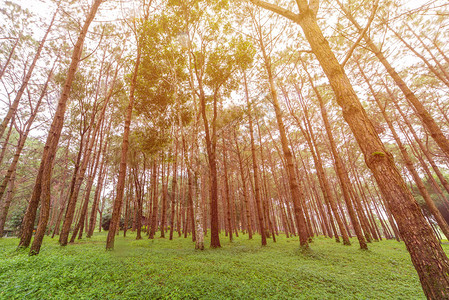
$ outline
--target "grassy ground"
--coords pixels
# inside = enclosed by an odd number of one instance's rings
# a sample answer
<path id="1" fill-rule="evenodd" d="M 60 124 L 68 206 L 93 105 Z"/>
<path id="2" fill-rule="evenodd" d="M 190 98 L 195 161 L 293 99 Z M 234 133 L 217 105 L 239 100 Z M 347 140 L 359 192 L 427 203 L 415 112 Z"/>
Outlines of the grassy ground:
<path id="1" fill-rule="evenodd" d="M 277 243 L 271 243 L 263 249 L 257 236 L 250 242 L 245 235 L 231 243 L 222 235 L 222 249 L 195 251 L 190 239 L 176 238 L 172 241 L 161 239 L 136 241 L 132 233 L 126 238 L 120 237 L 116 239 L 115 251 L 104 251 L 106 234 L 102 233 L 64 247 L 59 247 L 56 240 L 46 239 L 39 255 L 30 257 L 27 251 L 14 251 L 19 241 L 14 238 L 0 239 L 0 299 L 198 299 L 409 299 L 425 299 L 418 278 L 404 245 L 395 241 L 385 241 L 369 245 L 370 251 L 360 251 L 354 239 L 352 247 L 346 247 L 324 238 L 316 238 L 309 253 L 305 254 L 298 251 L 299 243 L 296 238 L 279 237 Z M 449 253 L 449 245 L 444 245 L 445 250 Z"/>

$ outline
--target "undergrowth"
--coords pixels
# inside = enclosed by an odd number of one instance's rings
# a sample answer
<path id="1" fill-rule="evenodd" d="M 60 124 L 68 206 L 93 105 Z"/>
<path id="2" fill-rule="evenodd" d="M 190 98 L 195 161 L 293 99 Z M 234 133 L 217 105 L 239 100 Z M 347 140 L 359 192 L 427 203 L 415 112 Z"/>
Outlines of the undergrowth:
<path id="1" fill-rule="evenodd" d="M 152 240 L 145 238 L 136 242 L 133 232 L 126 237 L 117 237 L 114 251 L 105 251 L 106 233 L 100 233 L 89 239 L 84 239 L 64 247 L 59 246 L 56 239 L 45 238 L 40 254 L 36 256 L 29 256 L 27 250 L 16 251 L 18 240 L 14 238 L 0 238 L 0 299 L 268 299 L 425 299 L 417 276 L 404 245 L 395 241 L 385 241 L 369 244 L 369 251 L 359 251 L 356 239 L 352 240 L 353 246 L 344 246 L 324 237 L 315 238 L 309 251 L 300 251 L 297 238 L 278 237 L 277 243 L 270 242 L 267 247 L 261 247 L 257 235 L 252 241 L 244 234 L 231 243 L 225 236 L 221 235 L 222 249 L 194 250 L 194 243 L 189 239 L 175 237 L 173 241 L 159 238 Z M 447 253 L 449 248 L 443 245 Z"/>

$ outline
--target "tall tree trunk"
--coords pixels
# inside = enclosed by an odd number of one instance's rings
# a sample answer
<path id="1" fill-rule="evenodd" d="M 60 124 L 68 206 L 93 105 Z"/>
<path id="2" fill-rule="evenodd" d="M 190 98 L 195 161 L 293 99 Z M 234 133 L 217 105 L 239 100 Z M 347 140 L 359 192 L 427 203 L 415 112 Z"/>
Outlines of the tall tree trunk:
<path id="1" fill-rule="evenodd" d="M 418 99 L 413 91 L 412 91 L 401 77 L 388 61 L 382 52 L 374 43 L 367 33 L 363 31 L 362 27 L 358 23 L 348 10 L 347 11 L 339 0 L 337 2 L 348 19 L 357 29 L 363 36 L 368 46 L 383 65 L 388 73 L 393 79 L 411 105 L 415 108 L 421 120 L 432 137 L 442 150 L 443 150 L 447 157 L 449 157 L 449 141 L 428 111 Z"/>
<path id="2" fill-rule="evenodd" d="M 307 226 L 301 202 L 304 201 L 304 197 L 303 192 L 298 184 L 297 176 L 295 171 L 292 154 L 288 144 L 287 136 L 279 103 L 276 89 L 272 72 L 272 68 L 270 60 L 266 52 L 262 36 L 261 29 L 259 26 L 258 31 L 259 36 L 258 40 L 263 57 L 265 67 L 268 77 L 268 83 L 273 107 L 275 111 L 276 119 L 282 147 L 283 154 L 286 164 L 286 170 L 292 199 L 294 207 L 294 213 L 297 223 L 299 234 L 301 248 L 306 249 L 308 248 L 308 233 Z"/>
<path id="3" fill-rule="evenodd" d="M 411 256 L 412 261 L 418 273 L 424 292 L 428 298 L 440 299 L 449 297 L 449 261 L 433 232 L 424 217 L 419 207 L 394 164 L 392 155 L 387 152 L 370 121 L 344 71 L 337 60 L 317 23 L 316 16 L 316 10 L 312 10 L 306 0 L 297 0 L 299 14 L 295 14 L 279 7 L 260 0 L 250 0 L 254 3 L 289 18 L 300 25 L 315 55 L 328 78 L 332 88 L 336 96 L 337 102 L 342 108 L 343 116 L 350 127 L 365 157 L 365 161 L 372 172 L 397 222 L 402 237 Z"/>
<path id="4" fill-rule="evenodd" d="M 374 90 L 366 75 L 359 64 L 358 65 L 359 69 L 362 76 L 369 87 L 370 91 L 374 98 L 396 142 L 404 160 L 405 166 L 412 176 L 414 181 L 416 184 L 420 193 L 423 197 L 429 209 L 436 219 L 438 224 L 447 238 L 449 239 L 449 226 L 431 198 L 426 188 L 414 166 L 412 160 L 408 154 L 406 149 L 399 137 L 396 131 L 390 118 L 386 112 L 386 108 L 387 104 L 383 105 L 378 97 L 377 93 Z"/>
<path id="5" fill-rule="evenodd" d="M 50 32 L 56 17 L 59 11 L 59 3 L 58 6 L 42 39 L 35 54 L 32 62 L 24 78 L 20 87 L 17 92 L 15 98 L 10 106 L 6 115 L 0 125 L 0 138 L 2 137 L 8 124 L 13 116 L 15 116 L 18 106 L 23 95 L 27 87 L 32 75 L 37 62 L 39 59 L 47 38 Z"/>
<path id="6" fill-rule="evenodd" d="M 261 243 L 264 247 L 267 243 L 266 239 L 266 235 L 264 225 L 263 205 L 261 202 L 260 191 L 259 172 L 257 159 L 256 154 L 256 150 L 254 138 L 253 126 L 251 102 L 250 103 L 249 97 L 247 83 L 246 73 L 244 73 L 244 79 L 245 91 L 247 106 L 247 110 L 249 127 L 251 147 L 252 165 L 253 170 L 254 188 L 254 195 L 257 217 L 258 217 L 259 229 L 261 236 Z"/>
<path id="7" fill-rule="evenodd" d="M 276 242 L 275 231 L 277 236 L 278 235 L 277 231 L 277 227 L 275 223 L 275 219 L 270 216 L 270 210 L 273 214 L 272 203 L 271 199 L 268 194 L 269 192 L 269 187 L 267 181 L 266 171 L 265 168 L 263 144 L 262 140 L 260 127 L 259 123 L 256 118 L 256 124 L 258 131 L 258 136 L 260 148 L 260 158 L 262 162 L 262 171 L 263 187 L 265 192 L 263 197 L 262 203 L 264 203 L 263 207 L 265 207 L 265 216 L 266 224 L 270 229 L 272 234 L 272 238 L 274 242 Z"/>
<path id="8" fill-rule="evenodd" d="M 197 76 L 200 93 L 200 109 L 205 131 L 206 146 L 210 176 L 210 201 L 211 233 L 211 241 L 210 248 L 217 248 L 221 247 L 219 237 L 219 228 L 218 205 L 218 179 L 216 157 L 216 144 L 217 140 L 216 131 L 217 105 L 217 97 L 215 94 L 213 101 L 214 105 L 213 114 L 213 119 L 210 127 L 206 112 L 206 97 L 205 95 L 202 81 L 198 75 Z"/>
<path id="9" fill-rule="evenodd" d="M 240 151 L 239 146 L 239 142 L 238 142 L 236 133 L 234 130 L 234 138 L 236 146 L 238 160 L 240 173 L 242 182 L 242 190 L 244 202 L 244 211 L 245 211 L 244 215 L 246 218 L 246 227 L 248 232 L 249 238 L 250 239 L 252 239 L 252 230 L 250 213 L 249 206 L 249 201 L 247 191 L 246 181 L 244 171 L 243 162 Z"/>
<path id="10" fill-rule="evenodd" d="M 88 212 L 88 205 L 93 184 L 99 164 L 101 152 L 103 144 L 104 132 L 104 125 L 105 123 L 103 118 L 100 118 L 98 126 L 101 126 L 100 133 L 100 138 L 98 146 L 95 147 L 94 155 L 92 160 L 88 178 L 86 185 L 85 194 L 85 198 L 83 204 L 83 206 L 80 217 L 71 238 L 70 242 L 73 243 L 75 239 L 77 233 L 79 232 L 78 239 L 82 238 L 84 227 L 84 222 L 87 218 Z"/>
<path id="11" fill-rule="evenodd" d="M 94 231 L 97 214 L 98 209 L 98 205 L 103 187 L 104 180 L 106 173 L 106 166 L 107 162 L 106 155 L 108 148 L 109 142 L 108 140 L 111 128 L 112 120 L 110 120 L 107 131 L 106 137 L 106 141 L 102 150 L 101 156 L 101 160 L 97 182 L 97 185 L 95 191 L 94 200 L 92 205 L 91 210 L 89 221 L 89 226 L 87 234 L 87 238 L 89 238 L 93 235 Z M 100 225 L 101 223 L 101 217 L 100 219 Z"/>
<path id="12" fill-rule="evenodd" d="M 2 202 L 0 202 L 1 207 L 0 208 L 0 238 L 2 238 L 4 234 L 4 229 L 6 221 L 8 211 L 11 204 L 14 192 L 15 186 L 15 172 L 10 176 L 9 181 L 9 186 L 5 200 Z"/>
<path id="13" fill-rule="evenodd" d="M 174 159 L 173 166 L 173 174 L 172 176 L 170 200 L 171 204 L 170 223 L 170 227 L 169 240 L 173 239 L 174 228 L 175 222 L 175 209 L 177 205 L 176 199 L 177 195 L 176 196 L 177 190 L 177 180 L 178 174 L 177 176 L 178 168 L 178 142 L 177 135 L 174 142 L 174 148 L 173 161 Z"/>
<path id="14" fill-rule="evenodd" d="M 136 199 L 137 207 L 135 207 L 135 212 L 136 236 L 136 240 L 138 240 L 142 239 L 141 233 L 142 227 L 142 221 L 143 199 L 143 189 L 144 183 L 140 182 L 138 167 L 136 166 L 133 168 L 134 186 L 136 194 Z M 144 167 L 144 172 L 142 173 L 145 173 L 145 169 Z"/>
<path id="15" fill-rule="evenodd" d="M 84 153 L 82 163 L 76 178 L 74 187 L 73 191 L 70 195 L 68 201 L 67 208 L 59 240 L 60 245 L 63 246 L 67 245 L 70 230 L 73 220 L 74 213 L 76 206 L 80 189 L 85 176 L 85 173 L 89 164 L 91 160 L 90 158 L 99 133 L 102 127 L 103 121 L 105 114 L 106 109 L 110 99 L 111 99 L 116 77 L 117 75 L 118 67 L 117 67 L 113 82 L 108 94 L 106 97 L 103 107 L 98 118 L 98 122 L 94 127 L 95 117 L 95 113 L 92 114 L 89 127 L 90 131 L 88 135 L 87 146 Z"/>
<path id="16" fill-rule="evenodd" d="M 348 212 L 355 234 L 357 237 L 361 249 L 367 249 L 367 245 L 361 229 L 361 225 L 358 220 L 354 208 L 353 204 L 351 200 L 351 190 L 350 181 L 342 160 L 338 152 L 335 140 L 333 135 L 331 126 L 323 100 L 310 75 L 307 70 L 305 65 L 301 59 L 301 62 L 311 84 L 320 106 L 320 110 L 321 114 L 328 138 L 331 151 L 332 155 L 334 159 L 334 163 L 336 171 L 342 191 L 344 200 L 345 201 Z M 300 97 L 301 95 L 298 89 L 297 90 Z"/>
<path id="17" fill-rule="evenodd" d="M 62 183 L 63 181 L 63 185 L 61 188 L 59 196 L 59 204 L 58 213 L 56 221 L 54 225 L 54 229 L 51 238 L 54 238 L 55 235 L 59 235 L 60 229 L 60 225 L 62 218 L 63 213 L 65 208 L 67 196 L 68 192 L 70 192 L 65 189 L 65 185 L 67 178 L 68 172 L 64 170 L 63 176 L 61 180 Z M 71 142 L 72 137 L 70 136 L 66 149 L 65 154 L 65 164 L 64 169 L 68 171 L 69 159 L 69 150 Z"/>
<path id="18" fill-rule="evenodd" d="M 192 191 L 194 195 L 195 201 L 195 208 L 194 210 L 192 206 L 191 213 L 192 222 L 195 226 L 192 227 L 192 234 L 195 233 L 195 249 L 200 250 L 204 250 L 204 233 L 202 221 L 202 211 L 201 202 L 199 198 L 198 178 L 198 174 L 189 174 L 189 180 L 192 176 L 191 175 L 195 176 L 193 177 L 191 182 L 193 186 Z M 194 219 L 193 212 L 195 211 L 195 217 Z"/>
<path id="19" fill-rule="evenodd" d="M 167 166 L 168 167 L 165 167 L 164 158 L 163 156 L 161 160 L 162 162 L 162 172 L 161 176 L 162 184 L 162 195 L 161 200 L 162 204 L 161 211 L 161 232 L 160 236 L 161 238 L 165 238 L 165 228 L 167 212 L 167 186 L 169 175 L 169 165 L 168 161 L 166 162 Z"/>
<path id="20" fill-rule="evenodd" d="M 121 150 L 121 156 L 119 173 L 116 191 L 116 197 L 114 200 L 110 226 L 106 243 L 106 249 L 112 250 L 114 248 L 115 232 L 119 225 L 125 185 L 127 166 L 127 158 L 129 143 L 130 128 L 134 103 L 134 95 L 137 81 L 137 77 L 141 58 L 141 53 L 140 44 L 137 47 L 137 54 L 130 86 L 129 101 L 125 117 L 124 131 L 123 136 Z"/>
<path id="21" fill-rule="evenodd" d="M 39 222 L 35 237 L 30 254 L 38 254 L 39 252 L 48 221 L 50 206 L 50 182 L 54 159 L 56 155 L 57 148 L 63 125 L 67 102 L 78 65 L 80 61 L 83 45 L 88 29 L 96 14 L 102 0 L 95 0 L 91 8 L 79 35 L 73 51 L 71 61 L 55 114 L 47 139 L 44 149 L 40 166 L 35 182 L 34 189 L 25 214 L 22 224 L 22 232 L 19 247 L 28 247 L 30 243 L 31 239 L 38 206 L 41 199 L 42 199 Z"/>
<path id="22" fill-rule="evenodd" d="M 349 237 L 347 233 L 343 223 L 338 213 L 336 202 L 331 191 L 329 183 L 323 167 L 323 163 L 321 158 L 321 154 L 317 145 L 311 126 L 308 114 L 307 108 L 303 105 L 305 125 L 305 130 L 303 127 L 298 117 L 294 113 L 292 109 L 289 105 L 289 109 L 291 114 L 297 122 L 297 123 L 301 130 L 309 145 L 309 148 L 312 154 L 317 172 L 321 189 L 324 197 L 327 203 L 328 203 L 342 235 L 343 243 L 345 245 L 350 245 Z M 335 231 L 335 237 L 337 242 L 340 242 L 338 236 Z M 285 95 L 286 100 L 288 104 L 289 104 L 288 95 Z M 334 226 L 332 221 L 330 225 Z"/>
<path id="23" fill-rule="evenodd" d="M 96 220 L 97 218 L 97 213 L 100 212 L 99 205 L 99 203 L 103 189 L 104 182 L 105 180 L 105 176 L 107 172 L 107 168 L 105 165 L 105 157 L 103 153 L 103 156 L 99 174 L 97 181 L 97 184 L 94 197 L 94 201 L 92 205 L 89 223 L 89 228 L 87 236 L 88 238 L 92 236 L 94 232 Z M 101 229 L 101 226 L 102 220 L 100 215 L 99 221 Z M 105 149 L 107 149 L 106 145 L 105 144 Z"/>
<path id="24" fill-rule="evenodd" d="M 157 182 L 158 178 L 158 168 L 156 159 L 153 159 L 152 176 L 153 191 L 152 208 L 151 221 L 151 225 L 148 238 L 150 239 L 154 239 L 155 232 L 157 231 L 158 209 L 158 195 L 157 191 L 158 191 L 157 185 L 158 186 Z"/>
<path id="25" fill-rule="evenodd" d="M 222 146 L 223 154 L 223 167 L 224 177 L 223 177 L 225 189 L 224 196 L 225 196 L 226 208 L 226 218 L 228 226 L 228 232 L 230 241 L 232 242 L 233 238 L 233 230 L 231 218 L 231 211 L 232 209 L 230 203 L 230 191 L 229 184 L 228 171 L 227 162 L 228 158 L 227 157 L 227 153 L 225 143 L 224 135 L 222 136 L 223 144 L 223 148 Z"/>

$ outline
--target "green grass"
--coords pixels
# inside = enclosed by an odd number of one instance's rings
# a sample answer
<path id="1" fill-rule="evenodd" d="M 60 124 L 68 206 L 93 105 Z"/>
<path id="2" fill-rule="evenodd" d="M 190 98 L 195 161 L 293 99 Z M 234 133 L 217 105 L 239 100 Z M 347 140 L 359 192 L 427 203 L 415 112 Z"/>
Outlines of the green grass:
<path id="1" fill-rule="evenodd" d="M 386 241 L 369 244 L 370 251 L 359 250 L 355 239 L 350 247 L 337 244 L 330 239 L 316 238 L 308 253 L 300 253 L 298 239 L 279 237 L 277 242 L 261 248 L 258 236 L 249 242 L 244 234 L 231 243 L 221 235 L 222 248 L 196 251 L 190 239 L 176 238 L 172 241 L 161 239 L 136 241 L 132 232 L 127 238 L 117 237 L 114 251 L 105 251 L 106 234 L 102 233 L 61 248 L 54 239 L 46 238 L 39 256 L 28 256 L 28 251 L 15 251 L 18 241 L 14 238 L 0 239 L 0 299 L 240 299 L 425 299 L 416 274 L 404 245 L 395 241 Z M 444 245 L 446 253 L 449 247 Z"/>

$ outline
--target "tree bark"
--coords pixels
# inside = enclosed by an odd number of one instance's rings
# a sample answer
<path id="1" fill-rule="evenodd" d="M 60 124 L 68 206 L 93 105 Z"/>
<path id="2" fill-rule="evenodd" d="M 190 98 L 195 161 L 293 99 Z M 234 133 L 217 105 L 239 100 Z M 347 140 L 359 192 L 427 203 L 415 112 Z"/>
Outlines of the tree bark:
<path id="1" fill-rule="evenodd" d="M 248 232 L 249 239 L 252 239 L 252 232 L 251 219 L 249 207 L 249 201 L 248 197 L 247 190 L 246 180 L 244 172 L 243 161 L 241 155 L 241 153 L 239 147 L 239 142 L 238 142 L 236 133 L 234 130 L 234 138 L 236 146 L 237 154 L 238 161 L 239 165 L 240 174 L 242 182 L 242 190 L 244 206 L 244 212 L 246 213 L 242 214 L 246 217 L 246 228 Z"/>
<path id="2" fill-rule="evenodd" d="M 151 225 L 148 238 L 150 239 L 154 239 L 155 232 L 157 231 L 158 208 L 158 200 L 157 185 L 158 187 L 157 180 L 158 170 L 157 163 L 156 159 L 153 159 L 152 177 L 153 191 L 152 208 L 151 221 Z"/>
<path id="3" fill-rule="evenodd" d="M 12 173 L 9 179 L 9 186 L 5 200 L 2 202 L 0 202 L 1 207 L 0 208 L 0 238 L 2 238 L 4 234 L 4 227 L 6 222 L 7 214 L 9 210 L 10 205 L 11 205 L 15 187 L 15 172 Z"/>
<path id="4" fill-rule="evenodd" d="M 431 198 L 426 188 L 414 166 L 412 160 L 408 154 L 406 149 L 399 137 L 396 131 L 390 118 L 386 112 L 386 103 L 384 107 L 377 94 L 374 90 L 366 75 L 359 64 L 358 65 L 359 69 L 363 78 L 368 85 L 371 93 L 373 96 L 396 142 L 404 160 L 405 166 L 412 176 L 417 186 L 420 193 L 423 197 L 427 206 L 436 219 L 438 224 L 447 238 L 449 239 L 449 226 Z"/>
<path id="5" fill-rule="evenodd" d="M 261 203 L 260 190 L 259 174 L 258 165 L 256 154 L 256 150 L 254 138 L 253 125 L 252 114 L 251 109 L 252 111 L 251 103 L 249 99 L 249 95 L 248 93 L 246 73 L 244 73 L 245 95 L 246 95 L 247 109 L 248 120 L 250 136 L 251 148 L 252 166 L 253 170 L 254 190 L 254 196 L 257 216 L 258 216 L 259 229 L 261 236 L 261 243 L 263 247 L 267 244 L 266 237 L 264 222 L 263 209 L 263 204 Z"/>
<path id="6" fill-rule="evenodd" d="M 31 249 L 30 254 L 38 254 L 40 249 L 43 237 L 45 233 L 49 215 L 50 203 L 50 181 L 54 159 L 56 155 L 57 148 L 63 125 L 67 102 L 78 65 L 80 61 L 83 45 L 88 29 L 96 14 L 102 0 L 95 0 L 91 8 L 79 35 L 73 51 L 71 61 L 52 124 L 45 144 L 40 167 L 35 181 L 35 185 L 23 221 L 21 239 L 19 243 L 19 247 L 28 247 L 30 243 L 34 226 L 37 210 L 39 203 L 42 199 L 39 222 L 34 241 Z"/>
<path id="7" fill-rule="evenodd" d="M 297 223 L 299 234 L 301 249 L 308 249 L 308 239 L 309 237 L 303 209 L 301 203 L 304 199 L 303 192 L 298 184 L 297 176 L 294 168 L 293 157 L 289 147 L 281 110 L 279 103 L 276 89 L 272 72 L 272 68 L 270 60 L 266 52 L 262 37 L 261 29 L 259 28 L 259 35 L 258 40 L 263 57 L 265 67 L 268 77 L 268 83 L 272 102 L 276 117 L 282 148 L 283 154 L 286 164 L 286 168 L 291 195 L 294 207 L 294 213 Z"/>
<path id="8" fill-rule="evenodd" d="M 162 195 L 161 200 L 162 204 L 161 213 L 161 232 L 160 236 L 161 238 L 165 238 L 165 230 L 167 211 L 167 189 L 169 174 L 169 170 L 170 170 L 168 161 L 166 162 L 167 166 L 165 168 L 164 157 L 162 157 L 162 172 L 161 176 L 162 184 Z"/>
<path id="9" fill-rule="evenodd" d="M 177 204 L 176 200 L 177 186 L 178 158 L 178 140 L 176 136 L 174 143 L 173 168 L 173 172 L 171 186 L 171 194 L 170 198 L 171 206 L 170 223 L 170 227 L 169 240 L 173 239 L 174 228 L 175 222 L 175 209 Z"/>
<path id="10" fill-rule="evenodd" d="M 222 148 L 223 152 L 223 167 L 224 177 L 223 177 L 225 189 L 224 196 L 225 196 L 226 214 L 226 219 L 228 226 L 228 232 L 230 241 L 232 242 L 233 238 L 233 228 L 231 219 L 231 215 L 230 194 L 229 181 L 228 174 L 227 159 L 228 161 L 227 154 L 224 136 L 222 136 L 223 146 Z"/>
<path id="11" fill-rule="evenodd" d="M 9 108 L 7 113 L 0 125 L 0 139 L 2 138 L 5 130 L 12 117 L 15 116 L 18 106 L 23 95 L 27 87 L 32 75 L 37 62 L 44 47 L 47 37 L 50 32 L 56 17 L 59 11 L 59 4 L 42 39 L 35 54 L 32 62 L 17 93 L 13 102 Z"/>
<path id="12" fill-rule="evenodd" d="M 441 299 L 449 297 L 449 261 L 433 232 L 424 217 L 419 207 L 394 164 L 392 155 L 387 152 L 370 121 L 344 71 L 337 60 L 317 23 L 315 10 L 311 10 L 306 0 L 297 0 L 299 14 L 281 11 L 278 6 L 258 0 L 251 0 L 256 4 L 273 11 L 297 22 L 301 27 L 315 55 L 328 78 L 332 88 L 336 96 L 337 102 L 342 108 L 343 116 L 350 127 L 365 157 L 365 161 L 372 172 L 386 200 L 388 205 L 396 220 L 402 237 L 411 256 L 412 261 L 418 273 L 424 292 L 428 298 Z"/>
<path id="13" fill-rule="evenodd" d="M 210 248 L 217 248 L 221 247 L 219 237 L 218 198 L 218 178 L 216 160 L 216 128 L 217 106 L 217 102 L 216 95 L 214 95 L 214 104 L 212 126 L 212 133 L 210 130 L 209 122 L 206 113 L 206 98 L 203 87 L 202 81 L 199 76 L 197 76 L 200 93 L 200 109 L 205 131 L 206 148 L 209 166 L 210 178 L 210 200 L 211 234 L 211 241 Z"/>
<path id="14" fill-rule="evenodd" d="M 75 210 L 76 204 L 81 186 L 84 179 L 85 173 L 88 166 L 90 162 L 90 158 L 98 135 L 102 126 L 106 110 L 109 102 L 112 96 L 117 75 L 118 71 L 118 67 L 117 67 L 112 84 L 106 97 L 101 111 L 98 117 L 97 123 L 94 127 L 95 118 L 96 114 L 92 113 L 91 119 L 90 123 L 89 128 L 91 128 L 91 135 L 88 135 L 89 139 L 86 143 L 87 143 L 87 147 L 83 156 L 82 163 L 76 178 L 74 187 L 73 191 L 70 195 L 68 201 L 66 213 L 63 224 L 60 237 L 59 238 L 59 242 L 61 246 L 67 245 L 70 230 L 73 220 L 73 215 Z M 86 212 L 87 214 L 87 207 Z"/>
<path id="15" fill-rule="evenodd" d="M 119 173 L 116 191 L 116 197 L 114 200 L 113 209 L 110 226 L 107 238 L 106 247 L 107 250 L 111 250 L 114 248 L 115 232 L 119 225 L 120 219 L 120 215 L 123 199 L 127 166 L 127 157 L 129 145 L 129 137 L 134 101 L 134 96 L 141 56 L 140 44 L 137 47 L 137 54 L 130 86 L 129 103 L 126 111 L 124 129 L 121 151 L 121 156 Z"/>
<path id="16" fill-rule="evenodd" d="M 449 141 L 428 111 L 418 99 L 414 93 L 391 65 L 382 52 L 374 43 L 368 34 L 362 32 L 363 30 L 361 26 L 357 22 L 350 12 L 346 10 L 339 0 L 337 2 L 348 19 L 357 29 L 363 36 L 368 46 L 383 65 L 388 73 L 393 79 L 411 105 L 415 108 L 421 120 L 432 137 L 442 150 L 443 150 L 447 157 L 449 157 Z"/>

